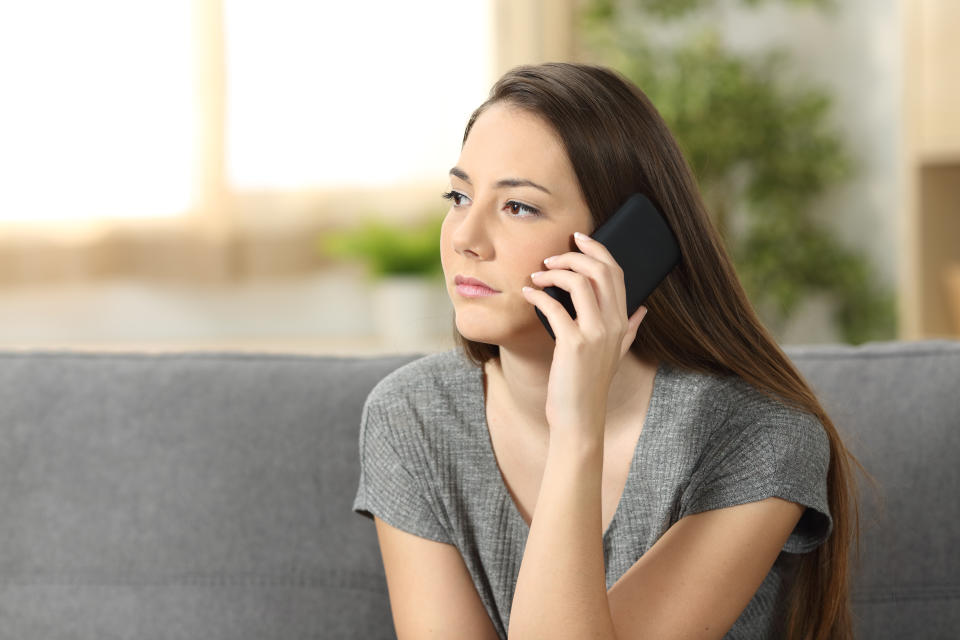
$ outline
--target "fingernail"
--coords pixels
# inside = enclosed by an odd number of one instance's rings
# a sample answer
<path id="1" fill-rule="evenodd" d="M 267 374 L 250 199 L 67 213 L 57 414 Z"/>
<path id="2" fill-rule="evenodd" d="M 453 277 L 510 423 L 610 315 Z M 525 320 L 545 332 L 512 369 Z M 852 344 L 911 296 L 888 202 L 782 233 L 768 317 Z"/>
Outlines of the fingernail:
<path id="1" fill-rule="evenodd" d="M 548 257 L 543 260 L 544 264 L 549 264 L 551 260 L 552 261 L 554 257 L 553 256 L 549 257 Z"/>
<path id="2" fill-rule="evenodd" d="M 542 271 L 538 271 L 531 274 L 531 278 L 534 278 L 538 276 L 543 273 Z"/>
<path id="3" fill-rule="evenodd" d="M 580 240 L 589 239 L 589 237 L 579 232 L 575 232 L 574 236 L 575 234 L 576 239 Z"/>
<path id="4" fill-rule="evenodd" d="M 522 289 L 523 293 L 527 293 L 533 290 L 531 287 L 527 286 L 523 286 Z"/>

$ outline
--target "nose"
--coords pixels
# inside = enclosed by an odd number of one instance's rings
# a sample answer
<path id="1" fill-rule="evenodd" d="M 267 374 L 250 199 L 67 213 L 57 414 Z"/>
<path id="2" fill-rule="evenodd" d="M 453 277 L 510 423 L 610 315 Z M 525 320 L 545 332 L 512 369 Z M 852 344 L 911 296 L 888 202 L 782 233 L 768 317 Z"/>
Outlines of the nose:
<path id="1" fill-rule="evenodd" d="M 475 202 L 462 212 L 451 211 L 451 219 L 447 220 L 454 226 L 451 233 L 451 240 L 455 251 L 461 255 L 471 255 L 478 258 L 487 259 L 492 256 L 492 247 L 488 230 L 489 220 L 485 219 L 485 206 Z"/>

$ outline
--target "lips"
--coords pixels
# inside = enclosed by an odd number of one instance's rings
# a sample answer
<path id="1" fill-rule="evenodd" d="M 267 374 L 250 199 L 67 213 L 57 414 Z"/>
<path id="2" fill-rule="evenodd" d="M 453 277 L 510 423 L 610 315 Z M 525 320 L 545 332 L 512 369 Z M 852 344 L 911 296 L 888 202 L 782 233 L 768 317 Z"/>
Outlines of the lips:
<path id="1" fill-rule="evenodd" d="M 495 292 L 499 292 L 499 291 L 482 281 L 478 279 L 457 274 L 455 278 L 455 285 L 467 285 L 483 287 Z"/>

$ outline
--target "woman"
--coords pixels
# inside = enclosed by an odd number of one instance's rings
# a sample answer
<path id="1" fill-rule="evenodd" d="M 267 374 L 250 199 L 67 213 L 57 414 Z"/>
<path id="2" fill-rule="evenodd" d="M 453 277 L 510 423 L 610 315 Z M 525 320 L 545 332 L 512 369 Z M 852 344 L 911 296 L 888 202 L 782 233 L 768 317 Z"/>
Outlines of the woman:
<path id="1" fill-rule="evenodd" d="M 362 475 L 353 510 L 375 519 L 397 634 L 401 638 L 848 638 L 852 636 L 847 593 L 847 550 L 857 526 L 850 457 L 813 392 L 761 324 L 747 299 L 677 144 L 645 94 L 616 72 L 591 65 L 550 63 L 515 68 L 501 78 L 467 124 L 459 160 L 451 172 L 450 209 L 443 223 L 440 250 L 449 295 L 454 305 L 456 349 L 408 363 L 379 382 L 364 404 L 360 441 Z M 627 318 L 623 274 L 605 247 L 587 236 L 636 191 L 657 204 L 678 240 L 682 260 L 634 314 Z M 567 289 L 578 312 L 575 321 L 543 288 Z M 557 336 L 553 341 L 534 311 L 542 311 Z"/>

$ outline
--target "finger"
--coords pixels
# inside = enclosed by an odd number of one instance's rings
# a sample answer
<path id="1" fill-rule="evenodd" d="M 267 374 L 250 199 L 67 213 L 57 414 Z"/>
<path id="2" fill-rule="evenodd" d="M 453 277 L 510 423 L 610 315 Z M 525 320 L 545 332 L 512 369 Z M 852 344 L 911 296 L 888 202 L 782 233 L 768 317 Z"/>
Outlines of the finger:
<path id="1" fill-rule="evenodd" d="M 604 244 L 583 233 L 575 232 L 574 237 L 575 241 L 582 252 L 608 265 L 607 271 L 613 279 L 616 298 L 617 303 L 622 302 L 622 310 L 626 316 L 626 303 L 625 280 L 623 269 Z"/>
<path id="2" fill-rule="evenodd" d="M 576 329 L 574 320 L 563 306 L 556 300 L 548 294 L 535 288 L 524 286 L 521 292 L 529 302 L 537 306 L 546 317 L 556 337 L 567 336 Z"/>
<path id="3" fill-rule="evenodd" d="M 623 272 L 620 266 L 611 258 L 609 262 L 579 252 L 570 252 L 547 258 L 544 263 L 550 270 L 563 269 L 569 269 L 589 276 L 594 285 L 602 309 L 614 308 L 626 318 L 626 293 Z"/>
<path id="4" fill-rule="evenodd" d="M 531 279 L 538 287 L 556 286 L 570 293 L 577 315 L 577 322 L 582 327 L 598 327 L 604 320 L 604 314 L 601 310 L 597 295 L 596 287 L 585 275 L 564 269 L 553 269 L 531 275 Z"/>
<path id="5" fill-rule="evenodd" d="M 617 264 L 609 250 L 599 241 L 585 234 L 579 232 L 575 232 L 573 237 L 578 248 L 585 254 L 598 259 L 609 264 Z"/>
<path id="6" fill-rule="evenodd" d="M 622 358 L 627 353 L 634 341 L 638 332 L 640 326 L 648 311 L 647 307 L 641 305 L 633 315 L 629 319 L 628 324 L 628 328 L 621 344 L 621 348 L 620 353 Z"/>

